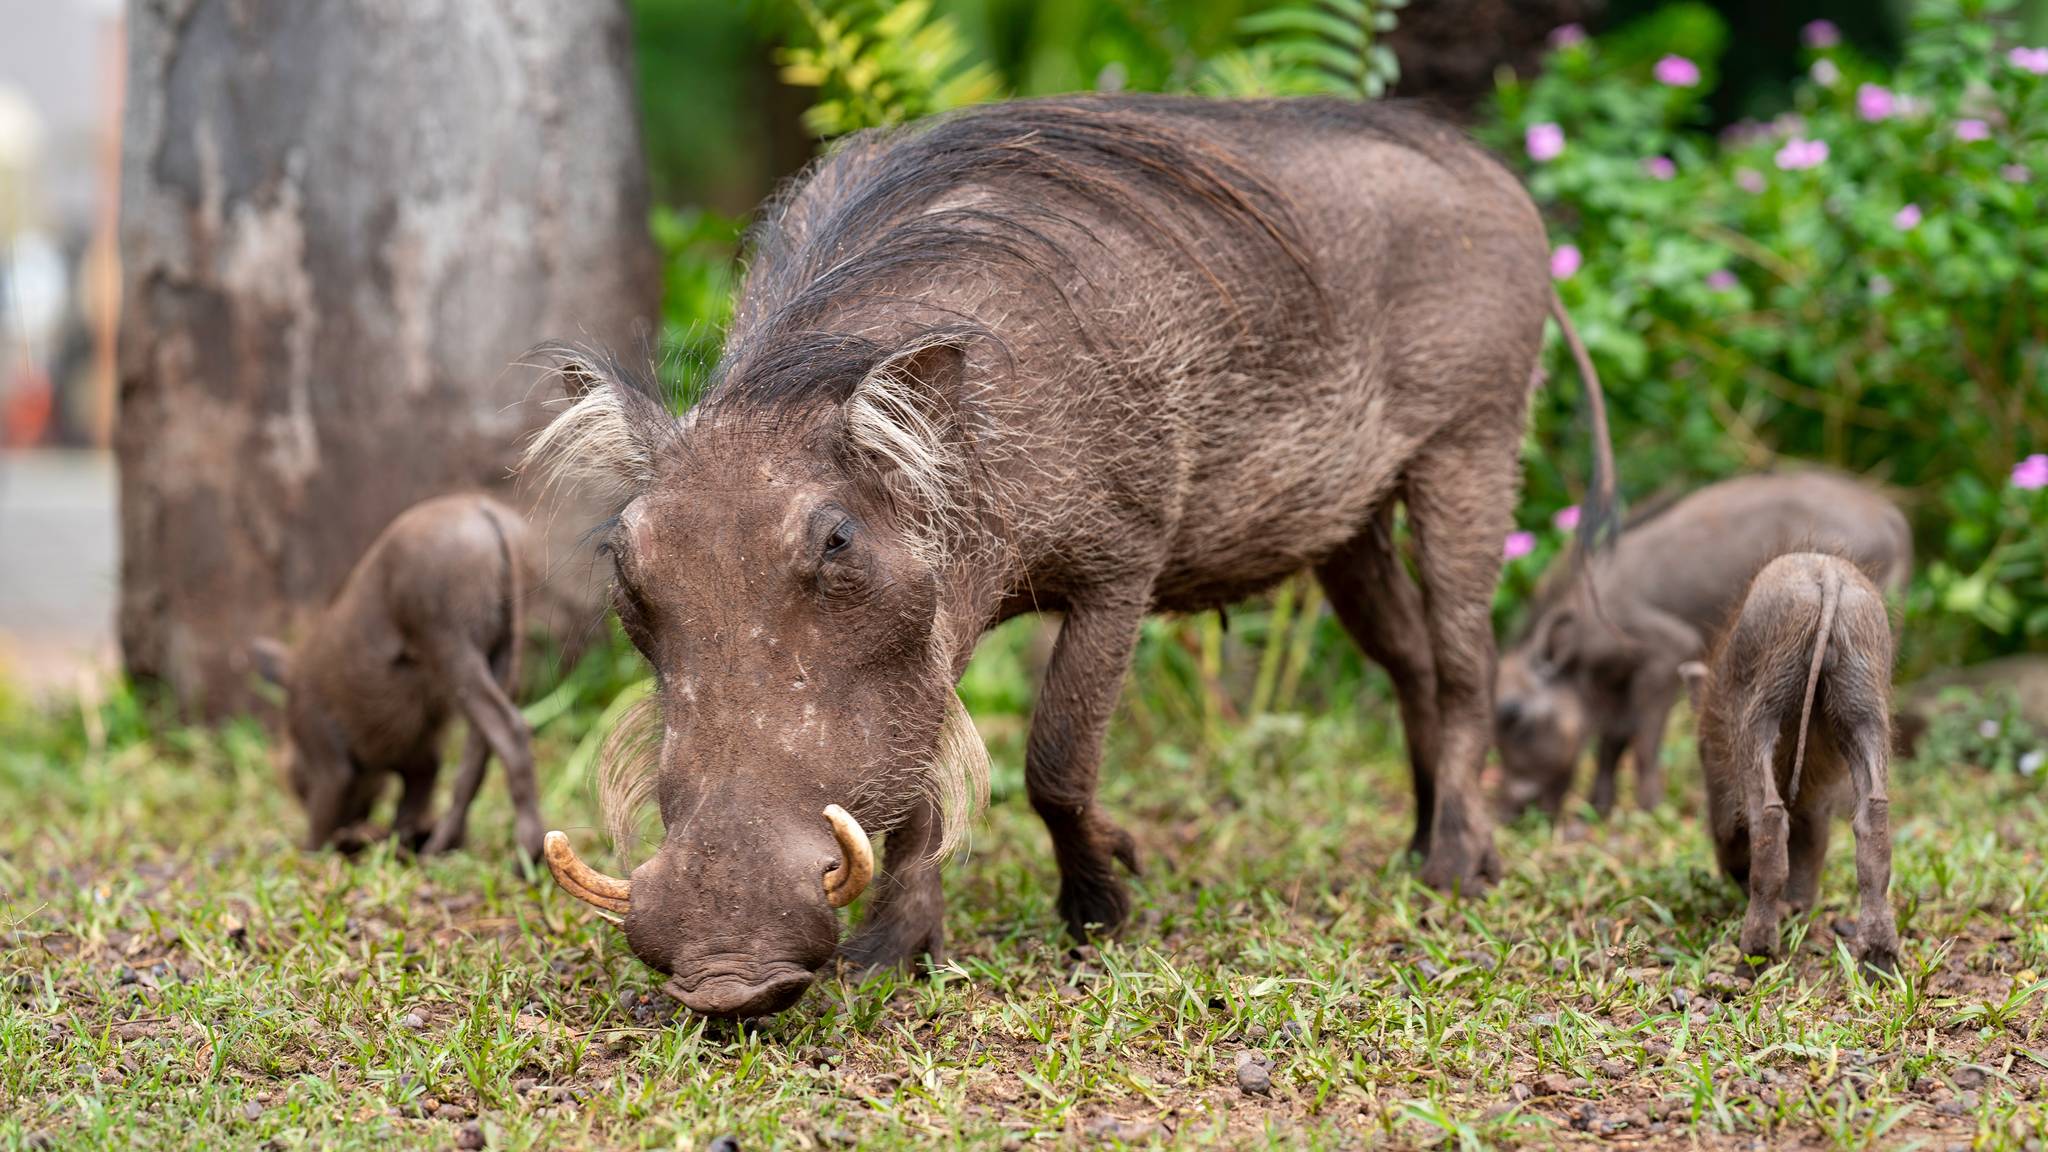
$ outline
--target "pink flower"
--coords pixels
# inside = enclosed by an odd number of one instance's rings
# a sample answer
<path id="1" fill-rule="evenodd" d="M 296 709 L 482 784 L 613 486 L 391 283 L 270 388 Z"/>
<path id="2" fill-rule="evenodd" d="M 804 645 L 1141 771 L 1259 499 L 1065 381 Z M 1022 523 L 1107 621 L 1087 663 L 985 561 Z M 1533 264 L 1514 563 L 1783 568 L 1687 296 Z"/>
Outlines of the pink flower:
<path id="1" fill-rule="evenodd" d="M 1781 170 L 1794 171 L 1816 168 L 1827 160 L 1829 153 L 1828 143 L 1821 140 L 1809 140 L 1795 136 L 1779 149 L 1774 158 L 1775 163 Z"/>
<path id="2" fill-rule="evenodd" d="M 1582 266 L 1582 254 L 1575 245 L 1567 243 L 1555 247 L 1551 255 L 1550 270 L 1553 278 L 1560 281 L 1571 278 Z"/>
<path id="3" fill-rule="evenodd" d="M 1821 87 L 1832 88 L 1841 78 L 1840 69 L 1832 59 L 1827 57 L 1816 58 L 1809 69 L 1812 80 Z"/>
<path id="4" fill-rule="evenodd" d="M 1587 35 L 1582 25 L 1575 23 L 1568 23 L 1553 30 L 1547 38 L 1549 47 L 1554 50 L 1561 50 L 1578 45 L 1586 41 Z"/>
<path id="5" fill-rule="evenodd" d="M 2030 179 L 2031 173 L 2025 166 L 2014 163 L 2005 165 L 2000 168 L 2001 177 L 2009 182 L 2016 183 L 2025 183 Z"/>
<path id="6" fill-rule="evenodd" d="M 1540 163 L 1549 161 L 1561 154 L 1565 147 L 1565 139 L 1562 127 L 1552 121 L 1530 125 L 1525 134 L 1525 148 L 1530 158 Z"/>
<path id="7" fill-rule="evenodd" d="M 1706 283 L 1709 288 L 1716 291 L 1726 291 L 1734 289 L 1738 284 L 1738 280 L 1735 274 L 1727 269 L 1717 269 L 1706 276 Z"/>
<path id="8" fill-rule="evenodd" d="M 1863 120 L 1872 122 L 1885 120 L 1893 115 L 1896 105 L 1893 93 L 1882 86 L 1867 83 L 1859 86 L 1855 97 L 1859 115 Z"/>
<path id="9" fill-rule="evenodd" d="M 1895 228 L 1901 231 L 1909 231 L 1915 228 L 1921 223 L 1923 216 L 1922 211 L 1916 203 L 1908 203 L 1899 210 L 1894 216 L 1892 222 Z"/>
<path id="10" fill-rule="evenodd" d="M 1841 41 L 1838 27 L 1829 20 L 1819 19 L 1806 24 L 1802 30 L 1802 41 L 1809 48 L 1823 50 L 1835 47 Z"/>
<path id="11" fill-rule="evenodd" d="M 1552 523 L 1556 529 L 1562 532 L 1571 532 L 1578 527 L 1581 517 L 1581 508 L 1577 505 L 1572 505 L 1559 510 L 1553 517 Z"/>
<path id="12" fill-rule="evenodd" d="M 1962 119 L 1955 124 L 1954 129 L 1957 140 L 1965 142 L 1977 142 L 1987 140 L 1990 135 L 1989 125 L 1982 119 Z"/>
<path id="13" fill-rule="evenodd" d="M 1529 555 L 1535 551 L 1537 544 L 1535 534 L 1525 531 L 1514 531 L 1505 537 L 1503 549 L 1503 558 L 1507 561 L 1513 561 Z"/>
<path id="14" fill-rule="evenodd" d="M 1675 164 L 1670 158 L 1663 156 L 1653 156 L 1644 160 L 1643 167 L 1650 176 L 1660 181 L 1668 181 L 1674 178 L 1676 171 Z"/>
<path id="15" fill-rule="evenodd" d="M 1766 189 L 1767 183 L 1763 174 L 1751 168 L 1743 167 L 1737 170 L 1735 174 L 1735 183 L 1743 190 L 1752 194 L 1762 194 Z"/>
<path id="16" fill-rule="evenodd" d="M 1685 57 L 1674 55 L 1665 55 L 1654 65 L 1653 74 L 1658 82 L 1671 87 L 1688 88 L 1695 86 L 1700 82 L 1701 74 L 1697 64 Z"/>
<path id="17" fill-rule="evenodd" d="M 2014 466 L 2011 473 L 2011 482 L 2013 486 L 2022 490 L 2038 490 L 2048 486 L 2048 454 L 2037 454 L 2029 456 Z"/>
<path id="18" fill-rule="evenodd" d="M 2035 75 L 2048 75 L 2048 47 L 2014 47 L 2008 54 L 2008 61 L 2015 67 Z"/>

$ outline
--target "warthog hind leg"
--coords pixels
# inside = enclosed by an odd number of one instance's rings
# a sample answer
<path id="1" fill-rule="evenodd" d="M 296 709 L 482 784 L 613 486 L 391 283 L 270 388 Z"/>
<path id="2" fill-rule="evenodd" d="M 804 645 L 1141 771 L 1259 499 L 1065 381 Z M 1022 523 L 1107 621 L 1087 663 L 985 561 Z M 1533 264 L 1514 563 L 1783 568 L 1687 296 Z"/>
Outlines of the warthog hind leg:
<path id="1" fill-rule="evenodd" d="M 1429 855 L 1436 801 L 1435 768 L 1439 742 L 1436 676 L 1421 594 L 1402 563 L 1392 535 L 1392 504 L 1391 499 L 1367 527 L 1317 568 L 1316 574 L 1346 630 L 1368 657 L 1385 669 L 1397 694 L 1417 810 L 1410 851 L 1420 858 Z"/>

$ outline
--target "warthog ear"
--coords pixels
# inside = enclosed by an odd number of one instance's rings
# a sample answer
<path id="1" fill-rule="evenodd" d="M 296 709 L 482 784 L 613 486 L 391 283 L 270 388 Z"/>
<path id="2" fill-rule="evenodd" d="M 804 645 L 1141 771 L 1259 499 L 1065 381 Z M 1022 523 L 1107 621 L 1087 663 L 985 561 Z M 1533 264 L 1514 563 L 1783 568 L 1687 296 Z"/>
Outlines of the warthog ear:
<path id="1" fill-rule="evenodd" d="M 1711 679 L 1711 673 L 1707 665 L 1701 661 L 1693 660 L 1680 664 L 1677 671 L 1687 690 L 1694 708 L 1696 712 L 1700 706 Z"/>
<path id="2" fill-rule="evenodd" d="M 550 344 L 533 351 L 561 383 L 569 405 L 536 435 L 523 457 L 522 468 L 537 467 L 549 485 L 567 480 L 591 483 L 622 504 L 653 485 L 656 458 L 664 444 L 676 435 L 679 425 L 650 375 L 631 374 L 616 358 L 604 353 L 563 344 Z"/>
<path id="3" fill-rule="evenodd" d="M 961 502 L 958 486 L 965 468 L 959 399 L 967 372 L 963 346 L 953 339 L 935 338 L 917 342 L 879 362 L 856 386 L 843 405 L 844 435 L 851 452 L 876 470 L 894 493 L 906 502 L 917 530 L 915 544 L 934 553 L 943 547 L 945 522 Z"/>
<path id="4" fill-rule="evenodd" d="M 249 643 L 249 653 L 258 674 L 266 681 L 279 687 L 285 686 L 290 674 L 292 660 L 290 650 L 281 642 L 271 637 L 259 637 Z"/>
<path id="5" fill-rule="evenodd" d="M 1531 647 L 1546 677 L 1560 676 L 1570 671 L 1580 656 L 1576 613 L 1568 608 L 1553 613 L 1539 625 L 1538 632 Z"/>

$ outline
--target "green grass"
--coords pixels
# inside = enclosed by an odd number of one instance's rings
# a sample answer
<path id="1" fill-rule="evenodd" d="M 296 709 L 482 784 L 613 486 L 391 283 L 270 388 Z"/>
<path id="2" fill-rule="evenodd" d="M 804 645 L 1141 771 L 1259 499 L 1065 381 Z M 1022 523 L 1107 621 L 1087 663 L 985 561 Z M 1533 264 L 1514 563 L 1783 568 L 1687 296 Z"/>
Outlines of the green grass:
<path id="1" fill-rule="evenodd" d="M 1848 830 L 1839 830 L 1819 912 L 1793 928 L 1791 960 L 1737 981 L 1739 895 L 1713 872 L 1688 749 L 1675 751 L 1674 803 L 1654 814 L 1503 831 L 1508 878 L 1487 897 L 1447 903 L 1421 888 L 1395 856 L 1407 833 L 1409 791 L 1382 700 L 1244 722 L 1161 691 L 1164 662 L 1214 655 L 1195 624 L 1161 627 L 1112 743 L 1107 799 L 1143 848 L 1137 918 L 1120 941 L 1071 951 L 1051 911 L 1052 870 L 1043 833 L 1019 793 L 1022 724 L 1015 666 L 971 677 L 997 762 L 997 801 L 949 880 L 951 960 L 930 978 L 823 983 L 790 1013 L 743 1027 L 677 1015 L 614 930 L 552 887 L 513 874 L 508 810 L 494 777 L 474 818 L 471 853 L 419 865 L 379 850 L 352 861 L 295 850 L 299 822 L 252 726 L 204 733 L 159 726 L 126 693 L 90 710 L 0 705 L 0 1147 L 446 1148 L 481 1134 L 493 1148 L 701 1148 L 728 1134 L 743 1148 L 1173 1144 L 1225 1147 L 1503 1146 L 2040 1148 L 2048 1093 L 2048 791 L 2015 775 L 1899 766 L 1893 812 L 1904 963 L 1898 980 L 1865 981 L 1828 927 L 1853 907 Z M 597 849 L 588 781 L 556 771 L 547 782 L 549 815 Z M 572 707 L 540 731 L 544 764 L 568 762 L 602 699 Z M 1246 1051 L 1271 1059 L 1271 1095 L 1247 1095 L 1235 1070 Z"/>

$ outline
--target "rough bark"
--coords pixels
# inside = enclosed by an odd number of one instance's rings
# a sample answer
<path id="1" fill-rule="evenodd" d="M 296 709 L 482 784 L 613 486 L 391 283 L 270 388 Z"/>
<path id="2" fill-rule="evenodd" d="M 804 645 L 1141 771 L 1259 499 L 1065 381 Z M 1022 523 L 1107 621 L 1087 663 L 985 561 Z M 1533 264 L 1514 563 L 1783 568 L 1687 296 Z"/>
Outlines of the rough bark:
<path id="1" fill-rule="evenodd" d="M 187 709 L 214 716 L 249 703 L 248 638 L 260 632 L 284 633 L 330 597 L 366 545 L 405 506 L 451 489 L 489 489 L 523 510 L 537 503 L 508 473 L 526 433 L 545 419 L 535 371 L 513 362 L 539 338 L 569 334 L 629 345 L 651 331 L 660 287 L 649 235 L 626 14 L 617 0 L 142 0 L 132 5 L 122 198 L 125 307 L 120 338 L 121 644 L 131 673 L 166 682 Z M 551 576 L 536 617 L 591 620 L 590 564 L 573 547 L 582 518 L 541 512 Z"/>

